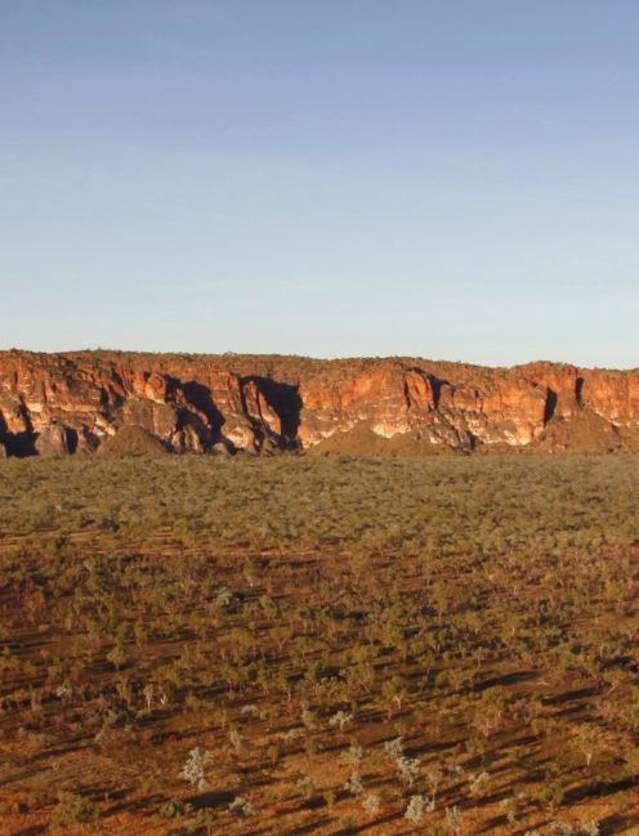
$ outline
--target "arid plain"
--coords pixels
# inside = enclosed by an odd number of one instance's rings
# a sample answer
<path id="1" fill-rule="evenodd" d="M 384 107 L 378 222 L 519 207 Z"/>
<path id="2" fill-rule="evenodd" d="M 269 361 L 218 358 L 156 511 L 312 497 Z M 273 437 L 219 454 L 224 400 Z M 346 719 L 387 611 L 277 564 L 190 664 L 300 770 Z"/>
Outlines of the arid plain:
<path id="1" fill-rule="evenodd" d="M 1 641 L 0 791 L 3 833 L 55 831 L 74 833 L 416 833 L 635 832 L 639 822 L 638 556 L 638 459 L 632 455 L 355 458 L 337 455 L 264 457 L 140 456 L 6 460 L 0 469 Z"/>

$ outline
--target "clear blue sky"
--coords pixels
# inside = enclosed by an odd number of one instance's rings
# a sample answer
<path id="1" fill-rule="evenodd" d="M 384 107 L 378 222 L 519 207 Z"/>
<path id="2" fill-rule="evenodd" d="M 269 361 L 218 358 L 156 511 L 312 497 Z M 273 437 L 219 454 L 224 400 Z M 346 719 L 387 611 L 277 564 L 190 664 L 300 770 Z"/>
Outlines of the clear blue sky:
<path id="1" fill-rule="evenodd" d="M 543 358 L 614 367 L 639 367 L 639 4 L 631 0 L 143 0 L 0 0 L 0 345 L 52 350 L 99 346 L 149 350 L 272 352 L 329 356 L 407 354 L 502 365 Z"/>

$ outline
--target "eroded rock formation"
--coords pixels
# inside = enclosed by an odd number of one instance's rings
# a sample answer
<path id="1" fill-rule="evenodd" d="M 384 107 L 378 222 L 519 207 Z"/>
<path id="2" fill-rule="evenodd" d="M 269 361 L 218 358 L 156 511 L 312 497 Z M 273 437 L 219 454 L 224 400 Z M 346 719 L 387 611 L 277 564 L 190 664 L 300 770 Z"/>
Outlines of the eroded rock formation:
<path id="1" fill-rule="evenodd" d="M 583 369 L 561 364 L 539 363 L 505 369 L 404 358 L 321 361 L 295 357 L 158 355 L 111 352 L 83 352 L 52 355 L 15 351 L 0 352 L 0 455 L 63 455 L 95 452 L 123 427 L 140 427 L 161 441 L 167 450 L 193 453 L 246 451 L 260 453 L 321 447 L 329 440 L 341 439 L 345 451 L 350 437 L 362 439 L 362 431 L 397 445 L 397 439 L 411 439 L 420 451 L 530 448 L 569 449 L 572 425 L 579 426 L 580 446 L 610 449 L 623 445 L 639 425 L 639 371 L 608 371 Z"/>

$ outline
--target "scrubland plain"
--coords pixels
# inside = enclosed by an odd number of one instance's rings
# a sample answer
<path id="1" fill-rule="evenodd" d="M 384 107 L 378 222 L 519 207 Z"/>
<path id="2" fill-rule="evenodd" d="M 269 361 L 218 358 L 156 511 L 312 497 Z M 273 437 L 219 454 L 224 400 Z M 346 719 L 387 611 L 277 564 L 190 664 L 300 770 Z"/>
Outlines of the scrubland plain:
<path id="1" fill-rule="evenodd" d="M 639 833 L 639 456 L 360 459 L 293 455 L 267 459 L 170 456 L 159 458 L 9 459 L 0 463 L 0 832 L 9 834 L 68 833 L 178 834 L 513 833 Z"/>

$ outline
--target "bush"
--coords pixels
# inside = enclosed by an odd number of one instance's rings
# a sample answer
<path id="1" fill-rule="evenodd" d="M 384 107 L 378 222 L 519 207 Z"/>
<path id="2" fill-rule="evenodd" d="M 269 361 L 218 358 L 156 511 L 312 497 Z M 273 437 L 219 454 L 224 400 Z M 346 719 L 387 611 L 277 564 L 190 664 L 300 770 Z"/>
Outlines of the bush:
<path id="1" fill-rule="evenodd" d="M 83 823 L 95 821 L 98 816 L 98 809 L 96 803 L 89 798 L 73 792 L 60 792 L 58 799 L 58 804 L 53 814 L 52 823 L 55 827 L 63 828 L 75 823 Z"/>

